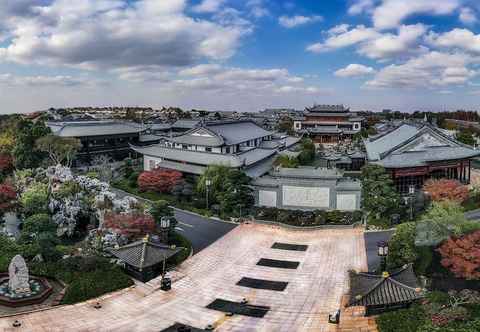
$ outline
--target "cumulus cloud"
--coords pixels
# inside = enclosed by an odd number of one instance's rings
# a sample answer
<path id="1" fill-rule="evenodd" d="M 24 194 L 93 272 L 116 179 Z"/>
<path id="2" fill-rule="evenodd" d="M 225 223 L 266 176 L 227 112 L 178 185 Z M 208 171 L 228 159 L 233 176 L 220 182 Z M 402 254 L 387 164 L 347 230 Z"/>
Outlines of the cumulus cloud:
<path id="1" fill-rule="evenodd" d="M 11 74 L 0 74 L 0 84 L 4 85 L 13 86 L 44 86 L 65 87 L 83 85 L 89 85 L 94 83 L 95 81 L 84 78 L 79 77 L 65 76 L 57 75 L 59 76 L 19 76 Z"/>
<path id="2" fill-rule="evenodd" d="M 467 7 L 464 7 L 460 9 L 459 20 L 466 25 L 471 25 L 477 22 L 477 18 L 475 13 L 471 8 Z"/>
<path id="3" fill-rule="evenodd" d="M 270 15 L 270 12 L 267 7 L 264 0 L 248 0 L 246 3 L 246 7 L 249 9 L 250 15 L 256 18 L 261 18 Z"/>
<path id="4" fill-rule="evenodd" d="M 318 22 L 323 20 L 324 19 L 320 16 L 308 16 L 297 15 L 293 16 L 283 16 L 279 17 L 279 24 L 284 27 L 287 28 L 294 28 L 299 26 L 313 23 Z"/>
<path id="5" fill-rule="evenodd" d="M 366 87 L 379 88 L 406 88 L 417 87 L 430 88 L 433 86 L 440 86 L 459 85 L 464 84 L 477 75 L 477 73 L 469 67 L 473 64 L 479 61 L 463 53 L 445 53 L 433 51 L 412 59 L 400 65 L 394 64 L 388 66 L 379 71 L 372 80 L 366 82 Z"/>
<path id="6" fill-rule="evenodd" d="M 335 27 L 329 31 L 329 36 L 324 42 L 313 44 L 307 47 L 308 52 L 320 53 L 347 47 L 352 46 L 358 46 L 357 51 L 360 54 L 372 59 L 387 59 L 398 56 L 421 52 L 423 48 L 419 47 L 420 38 L 426 33 L 426 27 L 420 23 L 415 25 L 403 25 L 398 28 L 398 34 L 388 33 L 382 33 L 373 28 L 367 27 L 360 25 L 349 30 L 348 25 L 343 25 Z"/>
<path id="7" fill-rule="evenodd" d="M 29 64 L 63 65 L 84 68 L 107 68 L 134 67 L 140 65 L 171 66 L 187 66 L 205 58 L 219 60 L 228 58 L 234 54 L 242 37 L 249 31 L 237 25 L 225 25 L 205 20 L 193 19 L 185 15 L 186 0 L 172 0 L 168 1 L 140 0 L 129 4 L 126 0 L 53 0 L 47 4 L 43 1 L 32 0 L 14 15 L 5 23 L 10 40 L 5 47 L 0 47 L 0 60 Z"/>
<path id="8" fill-rule="evenodd" d="M 348 12 L 351 15 L 358 15 L 372 10 L 374 6 L 376 1 L 374 0 L 357 0 L 349 7 Z"/>
<path id="9" fill-rule="evenodd" d="M 375 27 L 381 29 L 388 29 L 397 27 L 406 19 L 416 14 L 441 15 L 453 14 L 461 5 L 461 0 L 411 0 L 384 0 L 380 5 L 376 7 L 373 13 L 373 22 Z"/>
<path id="10" fill-rule="evenodd" d="M 360 64 L 350 64 L 344 68 L 337 70 L 334 74 L 335 76 L 344 78 L 347 77 L 356 77 L 369 75 L 375 73 L 375 71 L 372 67 L 368 67 Z"/>
<path id="11" fill-rule="evenodd" d="M 225 2 L 225 0 L 203 0 L 201 3 L 193 7 L 193 11 L 199 13 L 213 13 L 219 11 L 219 10 Z"/>
<path id="12" fill-rule="evenodd" d="M 471 31 L 467 29 L 462 29 L 456 28 L 448 32 L 440 34 L 434 33 L 433 32 L 428 35 L 427 40 L 431 45 L 436 47 L 451 48 L 461 49 L 467 51 L 476 53 L 480 53 L 480 35 L 476 35 Z"/>

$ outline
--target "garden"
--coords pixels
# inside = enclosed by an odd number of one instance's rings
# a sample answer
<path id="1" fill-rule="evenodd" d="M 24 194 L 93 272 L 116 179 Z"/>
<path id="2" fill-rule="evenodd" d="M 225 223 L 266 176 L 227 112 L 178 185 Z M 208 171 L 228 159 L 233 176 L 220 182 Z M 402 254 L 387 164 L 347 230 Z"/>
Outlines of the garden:
<path id="1" fill-rule="evenodd" d="M 364 194 L 364 206 L 369 213 L 369 222 L 376 226 L 395 227 L 395 232 L 389 243 L 388 255 L 385 259 L 389 272 L 412 262 L 417 277 L 423 279 L 428 292 L 426 298 L 409 308 L 382 314 L 376 320 L 380 332 L 400 331 L 413 332 L 448 332 L 452 331 L 471 332 L 480 330 L 480 222 L 466 219 L 465 212 L 478 206 L 478 192 L 454 180 L 443 179 L 427 181 L 422 190 L 427 199 L 423 203 L 423 207 L 412 213 L 402 213 L 400 206 L 401 199 L 393 189 L 393 185 L 382 168 L 377 166 L 368 166 L 364 171 Z M 393 214 L 399 214 L 400 219 L 394 225 L 388 218 Z M 408 205 L 402 208 L 409 211 Z"/>
<path id="2" fill-rule="evenodd" d="M 108 248 L 127 244 L 157 233 L 162 219 L 170 218 L 169 239 L 168 244 L 188 248 L 167 263 L 174 266 L 187 258 L 191 250 L 189 241 L 174 231 L 176 222 L 167 201 L 158 201 L 153 204 L 147 204 L 132 197 L 118 197 L 107 182 L 100 180 L 98 174 L 75 175 L 69 168 L 80 146 L 76 139 L 54 137 L 41 121 L 34 123 L 28 120 L 14 118 L 0 125 L 2 130 L 0 136 L 0 272 L 7 272 L 12 258 L 20 254 L 25 260 L 31 275 L 58 280 L 67 286 L 61 303 L 70 304 L 82 301 L 133 285 L 133 280 L 121 269 L 122 264 L 108 253 Z"/>

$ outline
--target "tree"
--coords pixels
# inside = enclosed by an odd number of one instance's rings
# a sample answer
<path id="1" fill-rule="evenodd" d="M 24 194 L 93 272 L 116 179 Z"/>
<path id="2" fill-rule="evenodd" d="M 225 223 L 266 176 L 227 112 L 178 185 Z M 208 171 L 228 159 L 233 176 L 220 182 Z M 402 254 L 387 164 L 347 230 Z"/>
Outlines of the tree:
<path id="1" fill-rule="evenodd" d="M 475 221 L 470 221 L 465 218 L 464 211 L 462 207 L 458 203 L 450 201 L 444 201 L 440 202 L 434 202 L 427 212 L 424 215 L 421 220 L 417 225 L 416 245 L 420 246 L 434 246 L 439 244 L 451 236 L 460 236 L 471 232 L 480 228 L 480 224 Z"/>
<path id="2" fill-rule="evenodd" d="M 467 279 L 472 279 L 476 280 L 480 279 L 480 231 L 475 231 L 473 233 L 459 237 L 452 237 L 442 244 L 438 250 L 442 257 L 441 262 L 442 266 L 446 267 L 457 277 Z"/>
<path id="3" fill-rule="evenodd" d="M 393 236 L 389 242 L 389 250 L 387 258 L 387 268 L 392 269 L 397 268 L 409 263 L 413 263 L 417 258 L 417 254 L 415 246 L 416 226 L 414 222 L 409 222 L 398 225 Z"/>
<path id="4" fill-rule="evenodd" d="M 423 188 L 423 191 L 428 193 L 432 200 L 437 202 L 446 200 L 453 201 L 460 203 L 464 202 L 468 198 L 469 194 L 469 190 L 467 186 L 462 184 L 458 181 L 454 180 L 444 179 L 436 180 L 432 179 L 432 180 L 427 181 Z"/>
<path id="5" fill-rule="evenodd" d="M 285 168 L 296 168 L 299 166 L 299 162 L 297 158 L 296 157 L 292 157 L 285 155 L 279 155 L 275 162 L 275 166 L 279 166 Z"/>
<path id="6" fill-rule="evenodd" d="M 7 175 L 11 173 L 12 170 L 13 172 L 13 161 L 12 157 L 8 154 L 2 153 L 4 154 L 0 154 L 0 182 L 4 180 Z"/>
<path id="7" fill-rule="evenodd" d="M 20 198 L 20 202 L 23 208 L 24 213 L 27 217 L 39 213 L 46 212 L 48 204 L 48 188 L 46 184 L 41 183 L 37 183 L 32 185 L 24 192 L 22 194 Z"/>
<path id="8" fill-rule="evenodd" d="M 310 165 L 315 159 L 316 152 L 316 148 L 315 145 L 311 139 L 303 139 L 301 143 L 301 148 L 302 150 L 298 157 L 298 162 L 299 160 L 300 165 Z"/>
<path id="9" fill-rule="evenodd" d="M 17 199 L 17 194 L 15 189 L 13 185 L 5 183 L 1 184 L 0 185 L 0 216 L 1 216 L 5 213 L 12 211 L 15 208 Z"/>
<path id="10" fill-rule="evenodd" d="M 290 135 L 291 134 L 294 132 L 293 128 L 294 124 L 292 119 L 290 118 L 285 118 L 281 120 L 278 125 L 278 131 L 280 132 L 284 132 Z"/>
<path id="11" fill-rule="evenodd" d="M 206 194 L 207 188 L 207 179 L 211 183 L 208 189 L 209 191 L 209 196 L 212 198 L 216 197 L 217 193 L 223 191 L 223 185 L 224 181 L 229 173 L 230 169 L 229 167 L 222 165 L 212 165 L 207 167 L 205 171 L 199 179 L 197 183 L 197 191 L 202 194 Z M 214 202 L 212 199 L 212 203 Z"/>
<path id="12" fill-rule="evenodd" d="M 29 120 L 20 120 L 16 129 L 16 140 L 15 145 L 12 151 L 12 154 L 16 169 L 37 168 L 45 158 L 45 153 L 36 149 L 35 144 L 36 140 L 51 133 L 51 131 L 43 122 L 39 121 L 35 123 Z"/>
<path id="13" fill-rule="evenodd" d="M 401 199 L 394 186 L 391 177 L 381 165 L 366 165 L 362 170 L 362 204 L 364 209 L 376 219 L 387 218 L 398 210 Z"/>
<path id="14" fill-rule="evenodd" d="M 110 212 L 105 215 L 105 219 L 104 228 L 110 229 L 117 233 L 125 236 L 131 239 L 143 237 L 154 232 L 156 228 L 154 219 L 151 215 L 132 213 L 122 214 L 118 214 Z"/>
<path id="15" fill-rule="evenodd" d="M 81 147 L 81 143 L 77 138 L 62 137 L 51 135 L 47 135 L 36 140 L 35 144 L 37 149 L 43 152 L 47 153 L 53 165 L 62 165 L 67 167 L 71 167 L 74 158 Z"/>
<path id="16" fill-rule="evenodd" d="M 239 170 L 231 170 L 224 182 L 222 190 L 217 193 L 216 200 L 220 205 L 221 211 L 225 213 L 233 213 L 241 217 L 248 208 L 253 205 L 253 197 L 251 188 L 249 186 L 251 179 L 243 172 Z"/>
<path id="17" fill-rule="evenodd" d="M 170 193 L 175 185 L 182 179 L 182 173 L 174 170 L 164 169 L 161 168 L 150 171 L 146 171 L 140 174 L 138 178 L 138 186 L 140 191 L 150 191 L 164 193 Z"/>
<path id="18" fill-rule="evenodd" d="M 173 233 L 177 224 L 177 220 L 174 217 L 174 213 L 173 209 L 169 206 L 168 202 L 163 200 L 160 200 L 153 203 L 151 208 L 149 212 L 150 212 L 150 214 L 153 218 L 157 226 L 161 226 L 161 221 L 163 217 L 166 217 L 170 219 L 170 233 Z"/>
<path id="19" fill-rule="evenodd" d="M 23 225 L 22 232 L 28 234 L 52 233 L 55 233 L 57 228 L 56 223 L 52 222 L 51 218 L 48 214 L 44 213 L 38 213 L 40 214 L 35 214 L 29 217 L 24 221 Z"/>
<path id="20" fill-rule="evenodd" d="M 469 130 L 463 130 L 459 134 L 458 133 L 456 138 L 458 141 L 467 145 L 474 146 L 476 141 L 474 137 L 472 132 Z"/>

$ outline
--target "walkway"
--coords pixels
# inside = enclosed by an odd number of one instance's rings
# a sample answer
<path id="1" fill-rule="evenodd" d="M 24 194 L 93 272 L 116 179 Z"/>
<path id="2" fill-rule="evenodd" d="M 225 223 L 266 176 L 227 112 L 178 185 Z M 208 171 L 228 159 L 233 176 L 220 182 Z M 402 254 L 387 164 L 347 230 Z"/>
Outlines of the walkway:
<path id="1" fill-rule="evenodd" d="M 94 331 L 137 332 L 160 331 L 178 322 L 202 329 L 211 323 L 218 327 L 215 331 L 269 331 L 307 331 L 332 332 L 337 330 L 336 326 L 327 323 L 328 314 L 340 307 L 342 295 L 348 290 L 347 271 L 351 269 L 366 270 L 367 266 L 363 234 L 361 230 L 335 230 L 295 231 L 262 225 L 240 225 L 222 238 L 181 265 L 173 275 L 173 290 L 166 293 L 158 289 L 159 279 L 154 280 L 147 284 L 115 293 L 101 300 L 102 309 L 94 309 L 93 305 L 97 300 L 9 318 L 0 319 L 0 331 L 40 331 L 44 332 L 69 331 Z M 224 313 L 205 308 L 216 299 L 238 302 L 247 297 L 249 304 L 270 307 L 263 318 L 240 316 L 226 317 Z M 244 277 L 289 283 L 283 291 L 275 291 L 242 286 L 238 286 L 237 282 Z M 296 269 L 276 268 L 256 265 L 261 258 L 265 258 L 300 263 Z M 308 246 L 305 252 L 270 248 L 276 242 Z M 23 323 L 21 328 L 10 328 L 14 318 Z"/>

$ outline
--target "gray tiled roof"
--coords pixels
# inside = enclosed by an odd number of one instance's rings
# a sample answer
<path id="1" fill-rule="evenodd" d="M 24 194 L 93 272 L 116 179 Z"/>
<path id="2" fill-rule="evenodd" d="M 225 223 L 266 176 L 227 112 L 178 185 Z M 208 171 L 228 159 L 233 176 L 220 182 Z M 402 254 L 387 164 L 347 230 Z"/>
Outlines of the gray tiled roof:
<path id="1" fill-rule="evenodd" d="M 446 160 L 468 159 L 480 155 L 480 150 L 475 150 L 463 147 L 432 147 L 427 150 L 423 151 L 407 152 L 399 154 L 391 154 L 379 161 L 375 161 L 376 164 L 379 164 L 386 168 L 399 168 L 404 167 L 425 166 L 430 162 Z"/>
<path id="2" fill-rule="evenodd" d="M 80 122 L 46 123 L 51 129 L 54 135 L 62 137 L 76 137 L 99 136 L 107 136 L 125 134 L 134 134 L 142 132 L 145 128 L 137 124 L 127 122 L 105 121 L 90 121 L 86 122 Z"/>
<path id="3" fill-rule="evenodd" d="M 220 136 L 216 134 L 205 128 L 196 128 L 189 131 L 183 135 L 178 136 L 170 138 L 168 140 L 175 143 L 180 144 L 195 145 L 211 147 L 219 147 L 224 145 L 225 143 L 224 139 Z M 193 133 L 200 130 L 207 130 L 211 135 L 210 137 L 202 136 L 195 136 Z"/>
<path id="4" fill-rule="evenodd" d="M 209 165 L 224 165 L 236 168 L 254 164 L 276 153 L 278 151 L 258 148 L 254 149 L 238 154 L 233 155 L 229 154 L 221 154 L 170 148 L 158 144 L 156 145 L 148 146 L 144 147 L 132 146 L 134 150 L 141 154 L 175 161 L 184 162 L 208 166 Z"/>
<path id="5" fill-rule="evenodd" d="M 172 128 L 183 129 L 192 129 L 198 126 L 201 122 L 202 121 L 197 119 L 195 120 L 178 120 L 171 126 Z"/>
<path id="6" fill-rule="evenodd" d="M 156 244 L 149 241 L 142 240 L 117 248 L 113 248 L 107 249 L 110 253 L 122 261 L 139 269 L 146 268 L 157 264 L 173 256 L 184 249 L 182 248 L 177 248 L 173 249 L 168 246 L 160 244 Z"/>
<path id="7" fill-rule="evenodd" d="M 276 171 L 271 172 L 271 175 L 275 177 L 288 178 L 299 178 L 306 179 L 304 178 L 315 179 L 338 179 L 342 177 L 342 174 L 336 169 L 318 168 L 303 167 L 299 168 L 280 168 Z"/>
<path id="8" fill-rule="evenodd" d="M 352 273 L 350 277 L 350 283 L 351 285 L 349 306 L 372 306 L 405 303 L 409 303 L 424 297 L 424 292 L 419 290 L 415 275 L 411 264 L 386 277 L 381 275 L 366 273 Z"/>
<path id="9" fill-rule="evenodd" d="M 206 128 L 214 132 L 225 140 L 225 145 L 233 145 L 245 142 L 251 140 L 268 136 L 274 134 L 260 127 L 252 121 L 236 121 L 231 123 L 211 124 L 207 125 Z"/>
<path id="10" fill-rule="evenodd" d="M 177 162 L 168 161 L 164 161 L 157 164 L 156 163 L 156 167 L 169 169 L 176 170 L 180 172 L 192 174 L 201 175 L 205 172 L 206 168 L 206 167 L 188 164 Z"/>
<path id="11" fill-rule="evenodd" d="M 343 132 L 343 131 L 336 126 L 319 126 L 321 127 L 310 128 L 306 128 L 306 129 L 309 133 L 318 134 L 339 134 Z"/>
<path id="12" fill-rule="evenodd" d="M 401 143 L 408 140 L 418 134 L 419 130 L 417 127 L 405 124 L 397 128 L 391 132 L 373 141 L 365 141 L 365 146 L 367 151 L 368 159 L 371 160 L 379 160 L 381 154 L 390 150 L 397 146 Z"/>
<path id="13" fill-rule="evenodd" d="M 254 179 L 258 178 L 266 174 L 271 170 L 276 159 L 276 156 L 273 156 L 269 158 L 261 161 L 249 168 L 245 169 L 245 173 L 250 177 Z"/>

